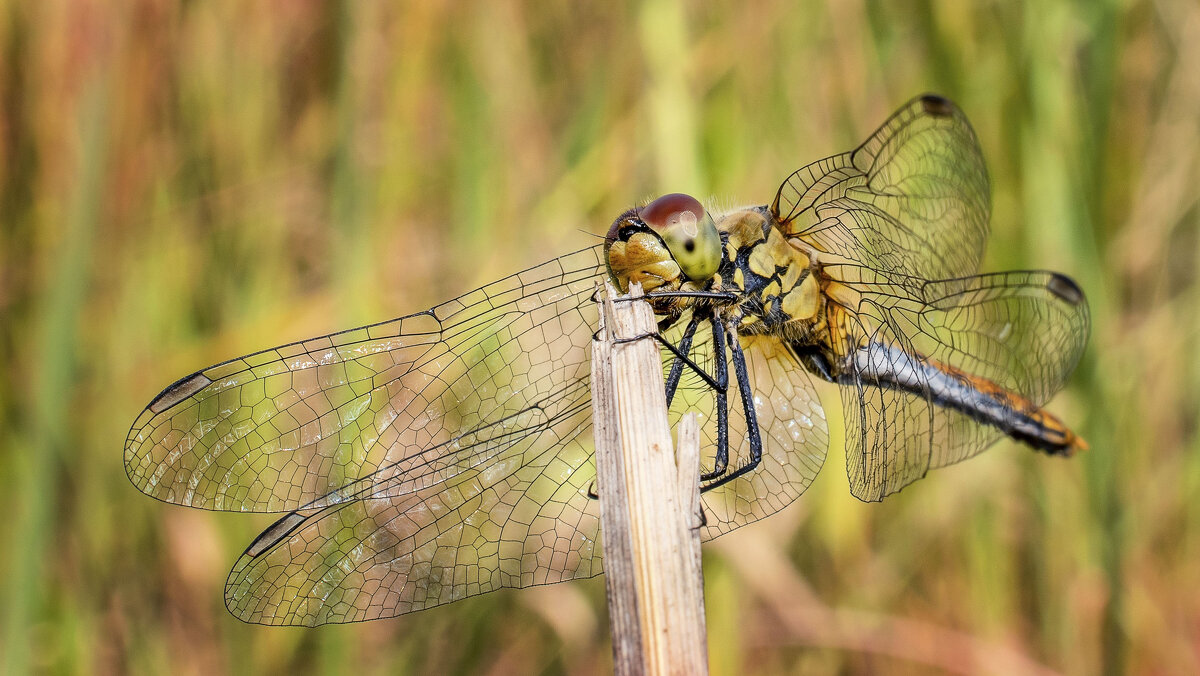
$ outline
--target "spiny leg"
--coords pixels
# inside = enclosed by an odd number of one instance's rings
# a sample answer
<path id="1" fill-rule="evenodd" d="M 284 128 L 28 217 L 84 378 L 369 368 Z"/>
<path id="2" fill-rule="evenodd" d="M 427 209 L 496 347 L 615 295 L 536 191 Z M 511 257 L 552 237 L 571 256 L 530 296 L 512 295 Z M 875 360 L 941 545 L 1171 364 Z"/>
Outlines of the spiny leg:
<path id="1" fill-rule="evenodd" d="M 700 321 L 700 317 L 693 315 L 687 326 L 672 363 L 671 369 L 666 382 L 666 400 L 668 409 L 672 402 L 682 375 L 685 361 L 691 361 L 686 357 L 690 352 L 695 333 Z"/>
<path id="2" fill-rule="evenodd" d="M 725 474 L 728 467 L 729 448 L 727 386 L 728 382 L 725 328 L 715 309 L 711 321 L 713 333 L 715 370 L 718 387 L 714 388 L 716 400 L 717 430 L 717 448 L 713 471 L 701 474 L 701 482 L 714 480 Z"/>
<path id="3" fill-rule="evenodd" d="M 750 462 L 731 473 L 728 472 L 729 452 L 728 407 L 728 366 L 725 354 L 727 330 L 714 307 L 710 319 L 713 329 L 715 375 L 710 375 L 688 357 L 700 319 L 696 315 L 690 320 L 678 348 L 657 333 L 623 339 L 616 342 L 629 342 L 653 337 L 675 355 L 666 384 L 666 396 L 668 407 L 673 400 L 685 366 L 693 370 L 713 389 L 716 396 L 717 430 L 717 449 L 713 471 L 702 474 L 700 482 L 713 482 L 701 486 L 702 493 L 718 487 L 755 469 L 761 461 L 763 447 L 744 354 L 735 332 L 730 341 L 730 349 L 746 421 L 750 448 Z M 589 490 L 589 497 L 596 498 L 594 490 Z"/>
<path id="4" fill-rule="evenodd" d="M 693 319 L 689 324 L 679 346 L 674 345 L 659 333 L 648 333 L 632 337 L 613 340 L 615 344 L 629 343 L 650 338 L 654 339 L 675 356 L 671 370 L 666 382 L 666 395 L 669 407 L 681 378 L 683 366 L 689 368 L 695 373 L 711 388 L 715 390 L 726 390 L 728 385 L 727 375 L 718 378 L 708 373 L 698 364 L 686 355 L 690 350 L 695 331 L 700 319 Z"/>
<path id="5" fill-rule="evenodd" d="M 644 295 L 646 299 L 651 300 L 665 298 L 687 298 L 700 299 L 712 301 L 735 301 L 739 298 L 736 293 L 724 291 L 652 291 Z M 638 298 L 627 298 L 624 297 L 615 299 L 615 302 L 620 302 L 638 300 Z"/>
<path id="6" fill-rule="evenodd" d="M 653 338 L 675 355 L 671 371 L 666 382 L 666 403 L 669 408 L 675 394 L 685 366 L 691 369 L 697 374 L 713 389 L 723 396 L 728 386 L 728 379 L 723 362 L 716 379 L 687 356 L 691 349 L 695 333 L 701 320 L 701 316 L 693 315 L 686 329 L 678 347 L 674 345 L 657 332 L 633 337 L 613 340 L 617 344 L 634 342 L 648 338 Z M 598 499 L 594 481 L 586 494 L 590 499 Z M 719 322 L 714 310 L 712 321 L 715 327 Z"/>
<path id="7" fill-rule="evenodd" d="M 689 368 L 693 371 L 708 385 L 714 389 L 725 389 L 727 385 L 727 379 L 720 382 L 692 360 L 686 356 L 682 350 L 656 332 L 639 335 L 627 338 L 615 339 L 613 344 L 622 344 L 634 342 L 646 339 L 654 339 L 674 355 L 676 361 Z M 678 378 L 676 378 L 675 388 L 678 384 Z M 690 350 L 690 344 L 685 346 Z M 668 389 L 668 395 L 673 394 Z M 667 384 L 670 386 L 670 379 Z"/>
<path id="8" fill-rule="evenodd" d="M 737 337 L 733 334 L 730 344 L 736 379 L 739 387 L 747 428 L 750 451 L 750 459 L 748 463 L 731 472 L 724 474 L 711 483 L 701 487 L 702 492 L 710 490 L 729 482 L 753 470 L 760 464 L 763 450 L 762 440 L 745 358 Z"/>

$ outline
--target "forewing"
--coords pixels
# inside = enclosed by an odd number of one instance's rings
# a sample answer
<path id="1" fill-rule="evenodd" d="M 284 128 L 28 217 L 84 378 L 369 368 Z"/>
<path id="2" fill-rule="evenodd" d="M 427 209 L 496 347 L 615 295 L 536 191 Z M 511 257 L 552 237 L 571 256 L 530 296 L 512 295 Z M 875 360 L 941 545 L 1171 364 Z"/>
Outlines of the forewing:
<path id="1" fill-rule="evenodd" d="M 503 588 L 523 587 L 591 576 L 601 572 L 598 501 L 591 497 L 595 478 L 590 407 L 584 406 L 511 444 L 485 464 L 464 468 L 438 482 L 417 487 L 401 473 L 359 491 L 358 499 L 286 516 L 260 536 L 233 568 L 226 587 L 227 604 L 235 615 L 251 623 L 311 625 L 395 616 Z M 703 536 L 707 540 L 780 510 L 804 491 L 821 467 L 828 443 L 824 415 L 806 374 L 779 343 L 768 338 L 743 339 L 764 438 L 764 456 L 758 470 L 703 495 L 707 524 Z M 689 410 L 702 416 L 704 464 L 712 466 L 716 435 L 712 392 L 695 373 L 685 375 L 671 408 L 672 423 Z M 748 461 L 745 423 L 734 387 L 730 392 L 731 469 Z M 703 327 L 693 355 L 707 370 L 712 368 L 711 339 Z M 668 339 L 679 340 L 679 328 L 667 332 Z M 578 402 L 580 396 L 567 392 L 562 398 Z M 671 356 L 664 351 L 664 369 L 670 368 Z"/>
<path id="2" fill-rule="evenodd" d="M 988 233 L 989 195 L 987 172 L 975 134 L 962 112 L 951 101 L 927 94 L 908 102 L 856 150 L 815 162 L 793 173 L 780 187 L 772 207 L 788 233 L 795 235 L 827 254 L 826 273 L 837 279 L 853 282 L 860 278 L 862 267 L 890 272 L 907 293 L 916 294 L 922 279 L 949 279 L 977 273 Z"/>
<path id="3" fill-rule="evenodd" d="M 128 476 L 138 488 L 159 500 L 213 510 L 272 512 L 321 507 L 355 497 L 384 484 L 397 496 L 442 482 L 472 468 L 487 467 L 515 443 L 552 443 L 549 433 L 588 405 L 589 350 L 597 312 L 590 298 L 596 283 L 606 275 L 600 245 L 552 260 L 419 314 L 272 349 L 220 364 L 180 380 L 157 397 L 138 418 L 127 437 L 125 459 Z"/>
<path id="4" fill-rule="evenodd" d="M 1008 272 L 923 284 L 919 300 L 899 297 L 882 284 L 863 291 L 857 307 L 857 329 L 867 340 L 898 346 L 907 354 L 924 356 L 963 372 L 984 378 L 1041 406 L 1062 387 L 1081 356 L 1089 331 L 1088 306 L 1079 288 L 1067 278 L 1052 272 Z M 879 500 L 922 477 L 928 469 L 948 465 L 978 454 L 1002 434 L 960 412 L 934 404 L 928 390 L 924 395 L 877 387 L 858 380 L 842 388 L 847 421 L 847 462 L 852 492 L 862 500 Z"/>

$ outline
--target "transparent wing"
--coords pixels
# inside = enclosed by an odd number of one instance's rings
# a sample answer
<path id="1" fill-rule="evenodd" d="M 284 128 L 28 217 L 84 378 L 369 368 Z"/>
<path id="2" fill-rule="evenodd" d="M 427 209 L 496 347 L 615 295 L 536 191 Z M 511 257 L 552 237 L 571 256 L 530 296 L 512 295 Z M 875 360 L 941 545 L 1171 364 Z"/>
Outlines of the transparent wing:
<path id="1" fill-rule="evenodd" d="M 918 300 L 901 297 L 893 286 L 854 287 L 860 296 L 852 306 L 852 330 L 863 338 L 859 344 L 876 343 L 896 346 L 906 355 L 920 355 L 924 364 L 937 364 L 938 371 L 960 381 L 972 376 L 985 379 L 1040 406 L 1061 388 L 1081 356 L 1089 331 L 1089 310 L 1081 291 L 1069 279 L 1051 272 L 1008 272 L 923 284 Z M 861 378 L 842 389 L 847 421 L 847 462 L 852 492 L 862 500 L 879 500 L 920 478 L 930 469 L 949 465 L 979 453 L 1002 435 L 998 428 L 982 424 L 967 414 L 938 404 L 924 372 L 914 369 L 911 374 L 921 394 L 873 386 Z"/>
<path id="2" fill-rule="evenodd" d="M 570 423 L 587 404 L 588 353 L 597 310 L 589 298 L 605 272 L 601 246 L 570 254 L 499 281 L 421 313 L 249 355 L 204 370 L 180 380 L 157 397 L 133 424 L 126 441 L 125 464 L 132 483 L 159 500 L 212 510 L 279 512 L 340 502 L 391 480 L 393 493 L 408 493 L 489 461 L 516 443 L 532 453 L 563 443 Z"/>
<path id="3" fill-rule="evenodd" d="M 357 498 L 286 516 L 259 537 L 236 564 L 226 586 L 227 605 L 236 616 L 253 623 L 310 625 L 391 617 L 506 587 L 522 587 L 596 575 L 602 568 L 599 539 L 598 502 L 588 496 L 595 478 L 590 410 L 585 404 L 567 416 L 555 416 L 548 427 L 523 434 L 522 439 L 486 459 L 442 475 L 440 482 L 415 485 L 402 472 L 357 492 Z M 777 342 L 762 337 L 746 340 L 746 352 L 766 447 L 759 469 L 704 495 L 708 539 L 770 514 L 791 502 L 808 486 L 823 462 L 827 445 L 825 420 L 806 375 Z M 687 411 L 701 414 L 707 464 L 711 467 L 716 435 L 713 392 L 694 374 L 683 379 L 670 411 L 673 421 Z M 748 460 L 744 419 L 738 414 L 740 399 L 731 394 L 730 430 L 733 468 Z M 711 369 L 712 351 L 703 328 L 694 355 Z M 587 402 L 587 378 L 562 394 L 564 400 Z M 684 321 L 667 334 L 677 341 Z"/>
<path id="4" fill-rule="evenodd" d="M 506 587 L 523 587 L 591 576 L 601 572 L 598 501 L 587 497 L 595 477 L 591 431 L 591 410 L 585 405 L 517 443 L 507 446 L 498 456 L 415 490 L 401 489 L 406 477 L 397 475 L 352 500 L 287 515 L 262 534 L 233 567 L 226 584 L 226 601 L 231 612 L 244 621 L 265 624 L 314 625 L 391 617 Z M 589 401 L 586 379 L 564 394 L 565 399 Z"/>
<path id="5" fill-rule="evenodd" d="M 862 267 L 890 272 L 903 291 L 916 294 L 923 279 L 949 279 L 977 274 L 988 232 L 989 192 L 987 172 L 975 134 L 962 112 L 949 100 L 926 94 L 907 103 L 856 150 L 815 162 L 793 173 L 781 186 L 771 208 L 788 231 L 830 255 L 825 271 L 835 278 L 856 281 Z M 850 265 L 843 271 L 838 258 Z"/>

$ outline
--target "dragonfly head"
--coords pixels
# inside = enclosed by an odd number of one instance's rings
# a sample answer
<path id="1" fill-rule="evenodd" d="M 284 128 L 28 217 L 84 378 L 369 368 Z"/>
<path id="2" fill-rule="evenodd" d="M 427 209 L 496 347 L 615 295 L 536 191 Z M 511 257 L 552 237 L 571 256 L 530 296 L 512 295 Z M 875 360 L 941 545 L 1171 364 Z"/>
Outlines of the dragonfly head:
<path id="1" fill-rule="evenodd" d="M 632 281 L 640 282 L 646 291 L 665 285 L 679 286 L 682 277 L 701 284 L 714 276 L 721 261 L 722 243 L 714 221 L 695 197 L 679 193 L 672 193 L 658 198 L 640 209 L 630 209 L 615 220 L 606 238 L 606 251 L 610 274 L 624 291 Z"/>

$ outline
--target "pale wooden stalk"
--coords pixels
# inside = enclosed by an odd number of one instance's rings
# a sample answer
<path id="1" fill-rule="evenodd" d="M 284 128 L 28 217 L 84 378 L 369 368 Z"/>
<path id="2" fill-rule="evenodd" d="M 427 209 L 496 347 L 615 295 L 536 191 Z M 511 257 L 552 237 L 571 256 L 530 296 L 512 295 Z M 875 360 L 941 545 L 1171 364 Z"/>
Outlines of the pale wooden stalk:
<path id="1" fill-rule="evenodd" d="M 628 342 L 618 341 L 654 333 L 657 327 L 650 305 L 641 301 L 612 302 L 616 290 L 607 284 L 601 309 L 601 327 L 593 344 L 592 379 L 596 453 L 606 584 L 617 676 L 640 674 L 707 674 L 707 650 L 699 540 L 699 427 L 693 413 L 680 422 L 680 453 L 674 452 L 667 416 L 663 373 L 657 343 L 649 338 Z M 640 298 L 641 290 L 636 284 L 629 295 Z"/>

